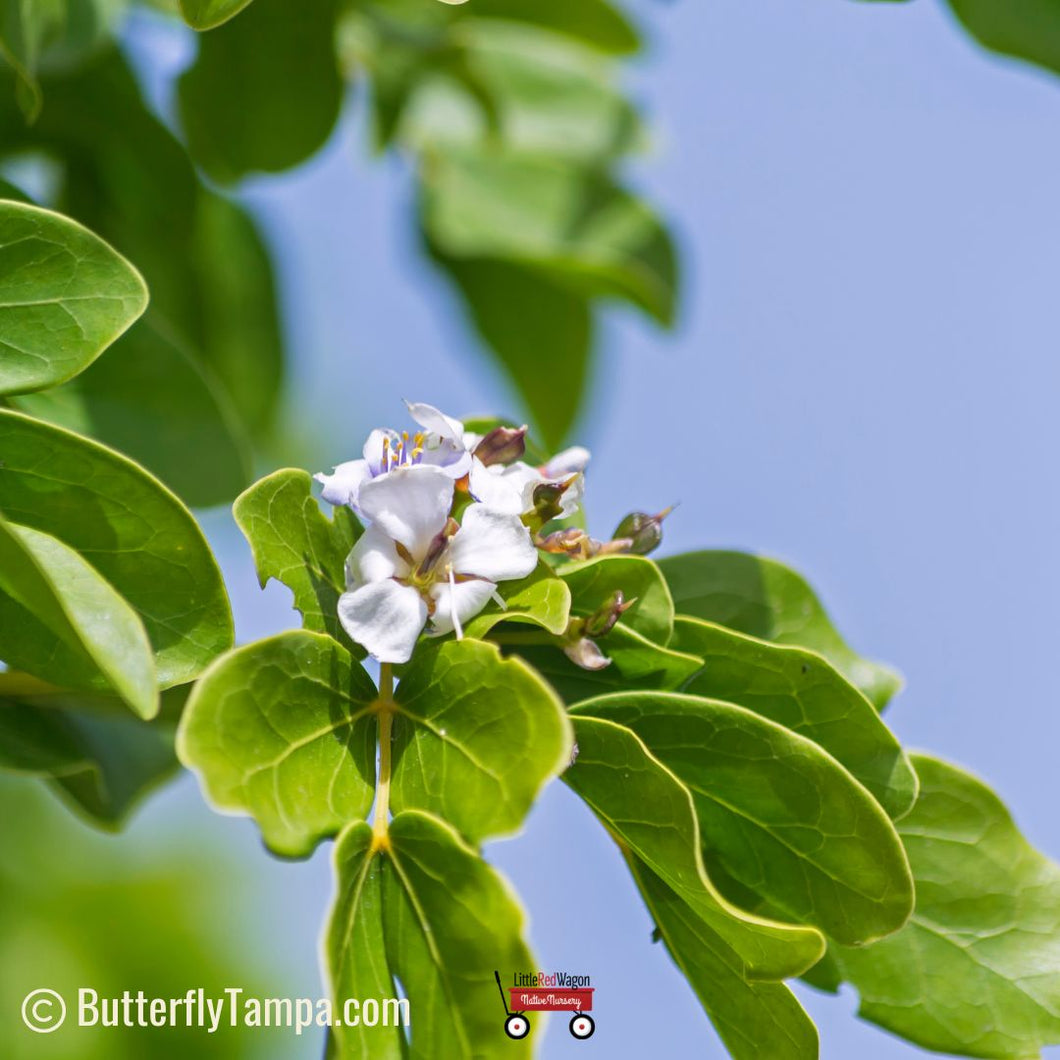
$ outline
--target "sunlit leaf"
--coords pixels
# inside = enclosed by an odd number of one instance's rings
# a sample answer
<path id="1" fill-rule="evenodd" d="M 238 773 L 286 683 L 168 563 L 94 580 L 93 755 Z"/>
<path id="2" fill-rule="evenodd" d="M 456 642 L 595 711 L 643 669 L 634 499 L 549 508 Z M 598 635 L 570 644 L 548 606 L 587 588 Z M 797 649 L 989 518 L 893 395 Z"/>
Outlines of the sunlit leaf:
<path id="1" fill-rule="evenodd" d="M 0 394 L 36 390 L 66 381 L 91 364 L 145 310 L 148 292 L 139 273 L 111 247 L 81 225 L 57 213 L 21 203 L 0 200 Z"/>
<path id="2" fill-rule="evenodd" d="M 233 510 L 236 521 L 252 548 L 261 587 L 274 577 L 293 592 L 295 608 L 302 614 L 305 628 L 318 632 L 327 632 L 340 641 L 346 637 L 338 621 L 337 602 L 345 587 L 344 568 L 347 556 L 362 530 L 349 508 L 337 508 L 331 519 L 325 517 L 312 493 L 312 482 L 308 472 L 296 469 L 281 469 L 262 479 L 236 499 Z"/>
<path id="3" fill-rule="evenodd" d="M 845 978 L 857 988 L 861 999 L 859 1015 L 928 1049 L 971 1056 L 1018 1060 L 1037 1055 L 1044 1046 L 1060 1044 L 1060 868 L 1028 845 L 997 796 L 975 778 L 954 767 L 922 754 L 912 757 L 922 785 L 916 807 L 898 825 L 912 865 L 917 891 L 916 911 L 903 931 L 865 948 L 830 948 Z"/>
<path id="4" fill-rule="evenodd" d="M 699 829 L 690 791 L 652 754 L 633 731 L 612 721 L 578 715 L 573 719 L 578 750 L 576 761 L 563 778 L 584 799 L 616 838 L 660 876 L 680 897 L 739 957 L 741 974 L 756 980 L 777 980 L 797 975 L 812 966 L 824 952 L 824 939 L 816 929 L 771 920 L 740 910 L 721 895 L 707 874 L 701 857 Z"/>
<path id="5" fill-rule="evenodd" d="M 502 608 L 495 602 L 491 602 L 485 610 L 466 624 L 464 630 L 465 636 L 483 638 L 500 623 L 508 622 L 539 627 L 553 634 L 561 634 L 566 630 L 569 619 L 571 597 L 566 582 L 558 577 L 547 564 L 540 563 L 533 573 L 521 580 L 501 583 L 498 588 L 506 607 Z"/>
<path id="6" fill-rule="evenodd" d="M 894 819 L 909 811 L 916 799 L 917 779 L 905 753 L 869 701 L 820 655 L 797 647 L 766 642 L 701 620 L 678 616 L 670 646 L 701 656 L 705 666 L 682 689 L 687 692 L 744 706 L 818 743 L 862 782 Z"/>
<path id="7" fill-rule="evenodd" d="M 392 1060 L 407 1056 L 483 1057 L 492 1056 L 529 1057 L 530 1040 L 512 1041 L 505 1036 L 503 1011 L 494 976 L 496 969 L 509 981 L 513 972 L 534 966 L 523 939 L 524 917 L 505 882 L 444 822 L 423 812 L 405 811 L 391 821 L 385 850 L 374 847 L 368 824 L 354 824 L 341 836 L 334 852 L 339 891 L 324 941 L 333 995 L 338 999 L 407 996 L 409 1000 L 411 1048 L 405 1048 L 400 1027 L 339 1027 L 334 1030 L 328 1054 L 334 1060 L 366 1056 Z"/>
<path id="8" fill-rule="evenodd" d="M 307 856 L 321 839 L 337 834 L 347 823 L 367 815 L 374 794 L 376 721 L 372 707 L 377 690 L 363 669 L 332 637 L 305 631 L 292 631 L 236 649 L 218 660 L 198 682 L 186 708 L 178 736 L 178 752 L 183 763 L 196 772 L 213 805 L 222 810 L 253 815 L 269 847 L 280 855 Z"/>
<path id="9" fill-rule="evenodd" d="M 188 24 L 198 30 L 206 30 L 214 28 L 232 18 L 246 7 L 252 0 L 180 0 L 180 10 Z"/>
<path id="10" fill-rule="evenodd" d="M 660 878 L 635 857 L 626 859 L 669 953 L 691 985 L 734 1060 L 818 1060 L 818 1037 L 816 1027 L 788 988 L 782 984 L 745 980 L 741 961 L 733 949 Z"/>
<path id="11" fill-rule="evenodd" d="M 543 785 L 570 761 L 572 737 L 565 711 L 549 686 L 520 659 L 502 659 L 495 645 L 467 639 L 442 643 L 437 649 L 421 650 L 403 674 L 395 694 L 391 804 L 395 811 L 418 808 L 441 816 L 472 842 L 516 831 Z"/>
<path id="12" fill-rule="evenodd" d="M 151 645 L 138 615 L 83 557 L 53 536 L 0 519 L 0 628 L 5 629 L 0 654 L 7 665 L 69 688 L 111 688 L 140 716 L 148 719 L 158 712 L 158 699 Z"/>
<path id="13" fill-rule="evenodd" d="M 163 688 L 190 680 L 233 642 L 232 617 L 220 572 L 199 527 L 181 502 L 146 472 L 117 453 L 63 429 L 36 421 L 17 412 L 0 409 L 0 510 L 13 521 L 49 534 L 81 554 L 139 614 L 154 650 L 158 682 Z"/>
<path id="14" fill-rule="evenodd" d="M 605 605 L 616 591 L 622 592 L 625 602 L 633 604 L 622 616 L 622 622 L 628 627 L 661 645 L 667 645 L 673 632 L 674 604 L 670 590 L 657 565 L 647 558 L 634 555 L 612 555 L 563 565 L 559 571 L 572 591 L 572 612 L 581 615 L 588 615 Z"/>
<path id="15" fill-rule="evenodd" d="M 893 670 L 859 656 L 843 640 L 811 588 L 799 574 L 775 560 L 748 553 L 714 550 L 704 550 L 661 559 L 659 565 L 670 586 L 677 611 L 763 639 L 807 648 L 820 653 L 867 696 L 881 710 L 901 687 L 901 679 Z"/>
<path id="16" fill-rule="evenodd" d="M 708 871 L 715 864 L 751 891 L 768 900 L 770 907 L 850 944 L 869 941 L 900 929 L 913 909 L 913 884 L 899 837 L 881 807 L 847 771 L 811 741 L 736 705 L 676 693 L 618 693 L 583 702 L 573 709 L 576 716 L 609 720 L 634 732 L 656 759 L 671 770 L 693 795 Z"/>

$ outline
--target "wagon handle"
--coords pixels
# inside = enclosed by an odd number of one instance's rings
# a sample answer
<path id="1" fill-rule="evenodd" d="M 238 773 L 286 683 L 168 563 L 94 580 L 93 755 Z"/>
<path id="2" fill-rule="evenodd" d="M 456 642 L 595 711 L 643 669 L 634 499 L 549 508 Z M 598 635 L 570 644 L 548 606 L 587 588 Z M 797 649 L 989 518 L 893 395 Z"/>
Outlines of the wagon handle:
<path id="1" fill-rule="evenodd" d="M 502 1003 L 505 1009 L 506 1015 L 511 1015 L 500 979 L 498 970 L 495 970 L 494 974 L 502 999 Z"/>

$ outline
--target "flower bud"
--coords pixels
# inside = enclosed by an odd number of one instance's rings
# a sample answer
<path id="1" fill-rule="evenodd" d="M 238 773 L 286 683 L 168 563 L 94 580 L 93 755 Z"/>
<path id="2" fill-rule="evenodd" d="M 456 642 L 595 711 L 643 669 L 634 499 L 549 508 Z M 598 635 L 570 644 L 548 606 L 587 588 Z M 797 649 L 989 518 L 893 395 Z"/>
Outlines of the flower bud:
<path id="1" fill-rule="evenodd" d="M 525 439 L 528 427 L 524 425 L 518 429 L 499 425 L 482 438 L 475 447 L 473 454 L 483 465 L 509 464 L 524 457 L 526 446 Z"/>
<path id="2" fill-rule="evenodd" d="M 539 528 L 563 514 L 562 502 L 563 496 L 575 481 L 577 477 L 573 477 L 565 481 L 559 482 L 546 482 L 538 484 L 534 489 L 532 494 L 533 508 L 529 515 L 524 517 L 524 522 L 529 520 L 531 525 Z"/>
<path id="3" fill-rule="evenodd" d="M 628 539 L 630 544 L 626 550 L 635 554 L 646 555 L 655 550 L 662 542 L 662 521 L 674 510 L 673 505 L 654 515 L 641 512 L 631 513 L 622 519 L 614 531 L 613 539 Z"/>
<path id="4" fill-rule="evenodd" d="M 623 613 L 633 606 L 636 600 L 625 601 L 624 596 L 621 590 L 614 590 L 601 607 L 591 615 L 586 618 L 583 628 L 584 635 L 594 639 L 602 637 L 611 631 Z"/>
<path id="5" fill-rule="evenodd" d="M 538 548 L 547 553 L 576 556 L 585 555 L 591 540 L 583 530 L 573 527 L 551 533 L 538 539 L 536 543 Z"/>
<path id="6" fill-rule="evenodd" d="M 564 646 L 563 650 L 567 657 L 576 665 L 585 670 L 594 671 L 602 670 L 611 664 L 611 660 L 606 657 L 595 641 L 587 637 L 583 637 Z"/>
<path id="7" fill-rule="evenodd" d="M 422 576 L 427 575 L 436 565 L 448 546 L 449 541 L 460 528 L 460 524 L 454 519 L 450 517 L 441 531 L 437 533 L 431 541 L 423 560 L 419 566 L 417 573 Z"/>

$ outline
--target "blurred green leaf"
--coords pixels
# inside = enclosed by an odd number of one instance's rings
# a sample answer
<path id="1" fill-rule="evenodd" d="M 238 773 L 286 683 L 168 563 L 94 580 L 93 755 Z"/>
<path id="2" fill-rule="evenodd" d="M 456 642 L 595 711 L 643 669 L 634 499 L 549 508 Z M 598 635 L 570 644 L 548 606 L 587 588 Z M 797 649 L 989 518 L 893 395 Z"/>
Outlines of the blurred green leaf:
<path id="1" fill-rule="evenodd" d="M 38 62 L 44 39 L 62 23 L 64 11 L 64 0 L 38 0 L 29 3 L 24 0 L 0 0 L 0 54 L 12 67 L 18 77 L 17 94 L 18 102 L 28 121 L 33 121 L 41 110 L 42 96 L 37 74 Z"/>
<path id="2" fill-rule="evenodd" d="M 881 807 L 851 775 L 813 742 L 742 707 L 699 697 L 661 692 L 617 693 L 584 702 L 572 709 L 576 716 L 605 719 L 634 731 L 654 757 L 670 769 L 692 794 L 708 869 L 714 864 L 769 902 L 769 906 L 848 944 L 862 944 L 900 929 L 913 909 L 913 883 L 899 837 Z"/>
<path id="3" fill-rule="evenodd" d="M 831 951 L 845 977 L 860 993 L 859 1015 L 927 1049 L 970 1056 L 1023 1060 L 1060 1040 L 1060 868 L 1028 845 L 997 796 L 976 779 L 953 766 L 920 754 L 912 757 L 922 785 L 915 809 L 898 824 L 916 879 L 917 903 L 912 919 L 902 931 L 865 948 L 832 947 Z"/>
<path id="4" fill-rule="evenodd" d="M 395 693 L 391 803 L 395 812 L 414 809 L 439 814 L 472 842 L 516 832 L 544 784 L 564 768 L 570 759 L 572 738 L 565 711 L 550 687 L 520 659 L 502 659 L 495 645 L 467 639 L 442 642 L 437 648 L 421 648 L 403 674 Z"/>
<path id="5" fill-rule="evenodd" d="M 54 683 L 73 688 L 98 686 L 113 689 L 134 712 L 147 719 L 157 714 L 158 704 L 152 648 L 139 616 L 81 555 L 50 535 L 0 519 L 0 625 L 5 631 L 0 656 L 8 665 Z"/>
<path id="6" fill-rule="evenodd" d="M 531 268 L 499 259 L 451 257 L 432 247 L 432 259 L 445 270 L 460 289 L 472 321 L 524 403 L 534 425 L 548 449 L 558 449 L 569 435 L 586 399 L 590 382 L 592 323 L 589 301 Z"/>
<path id="7" fill-rule="evenodd" d="M 959 20 L 980 43 L 993 51 L 1029 61 L 1060 74 L 1060 5 L 1054 0 L 1005 0 L 1004 4 L 992 0 L 949 0 L 950 6 Z"/>
<path id="8" fill-rule="evenodd" d="M 245 487 L 250 478 L 250 441 L 224 390 L 213 377 L 210 367 L 197 360 L 157 312 L 151 311 L 74 381 L 56 389 L 19 397 L 15 403 L 19 409 L 94 438 L 130 456 L 162 480 L 192 506 L 206 507 L 225 502 Z"/>
<path id="9" fill-rule="evenodd" d="M 765 642 L 700 620 L 677 616 L 671 647 L 701 656 L 704 666 L 681 690 L 701 696 L 731 702 L 750 709 L 816 742 L 847 768 L 874 795 L 894 820 L 908 812 L 917 797 L 917 777 L 905 753 L 869 701 L 820 655 L 794 646 Z"/>
<path id="10" fill-rule="evenodd" d="M 725 941 L 740 961 L 740 972 L 746 979 L 777 980 L 800 974 L 817 962 L 824 951 L 824 939 L 815 929 L 766 919 L 738 908 L 726 900 L 712 883 L 702 862 L 698 826 L 690 792 L 673 773 L 654 757 L 632 730 L 608 720 L 576 715 L 573 719 L 578 750 L 576 761 L 563 778 L 588 804 L 618 841 L 655 871 L 708 926 Z"/>
<path id="11" fill-rule="evenodd" d="M 87 367 L 144 312 L 148 296 L 144 282 L 132 265 L 86 228 L 57 213 L 21 203 L 0 200 L 0 394 L 36 390 L 62 383 Z"/>
<path id="12" fill-rule="evenodd" d="M 158 682 L 163 688 L 190 680 L 233 642 L 232 617 L 220 572 L 199 527 L 181 502 L 145 471 L 113 451 L 63 429 L 39 422 L 16 412 L 0 409 L 0 510 L 13 521 L 54 536 L 89 560 L 93 566 L 139 613 L 155 651 Z"/>
<path id="13" fill-rule="evenodd" d="M 427 156 L 422 173 L 422 221 L 429 240 L 445 255 L 457 258 L 498 258 L 534 267 L 586 297 L 618 297 L 630 300 L 666 326 L 673 320 L 676 291 L 676 263 L 668 234 L 647 205 L 613 184 L 606 176 L 559 159 L 512 155 L 490 150 L 452 150 Z"/>
<path id="14" fill-rule="evenodd" d="M 250 4 L 251 0 L 180 0 L 180 11 L 189 25 L 198 30 L 209 30 L 229 20 Z"/>
<path id="15" fill-rule="evenodd" d="M 806 648 L 820 653 L 882 710 L 902 685 L 901 677 L 892 670 L 859 656 L 843 641 L 814 592 L 799 574 L 777 561 L 749 553 L 715 550 L 704 550 L 661 559 L 658 564 L 670 586 L 677 611 L 762 639 Z"/>
<path id="16" fill-rule="evenodd" d="M 316 152 L 329 138 L 342 106 L 344 85 L 338 69 L 334 37 L 338 0 L 319 0 L 293 7 L 288 0 L 257 0 L 240 18 L 200 38 L 198 60 L 181 76 L 178 91 L 181 119 L 192 156 L 216 181 L 231 183 L 255 171 L 280 172 L 302 162 Z"/>
<path id="17" fill-rule="evenodd" d="M 27 686 L 27 682 L 8 673 L 0 692 L 0 768 L 44 778 L 67 802 L 71 802 L 96 825 L 109 830 L 119 828 L 147 791 L 173 774 L 179 768 L 174 749 L 175 722 L 190 686 L 178 686 L 162 693 L 162 715 L 149 722 L 133 718 L 118 699 Z"/>
<path id="18" fill-rule="evenodd" d="M 49 102 L 35 125 L 29 129 L 0 90 L 0 152 L 6 155 L 38 154 L 59 164 L 58 206 L 104 237 L 137 265 L 151 288 L 151 314 L 172 339 L 205 366 L 207 375 L 219 380 L 242 422 L 257 438 L 268 432 L 276 408 L 282 376 L 282 350 L 273 277 L 266 250 L 251 218 L 237 205 L 203 188 L 183 147 L 146 106 L 127 63 L 110 48 L 87 62 L 44 79 Z M 171 359 L 170 351 L 161 351 L 162 361 Z"/>
<path id="19" fill-rule="evenodd" d="M 600 50 L 620 54 L 628 54 L 638 50 L 639 40 L 636 30 L 626 17 L 621 8 L 604 0 L 475 0 L 467 13 L 478 19 L 502 19 L 535 24 L 580 40 Z"/>
<path id="20" fill-rule="evenodd" d="M 815 1025 L 786 986 L 779 983 L 761 983 L 745 980 L 741 960 L 732 948 L 669 887 L 639 859 L 627 857 L 630 869 L 671 956 L 698 996 L 733 1060 L 818 1060 L 818 1037 Z"/>
<path id="21" fill-rule="evenodd" d="M 375 687 L 361 666 L 332 638 L 307 631 L 292 631 L 236 649 L 218 660 L 197 683 L 186 708 L 178 737 L 178 752 L 184 764 L 195 771 L 215 808 L 253 815 L 269 848 L 280 855 L 306 857 L 322 839 L 337 834 L 348 822 L 363 817 L 371 807 L 375 783 Z"/>
<path id="22" fill-rule="evenodd" d="M 354 824 L 339 838 L 335 853 L 338 895 L 324 939 L 333 997 L 394 997 L 399 982 L 410 1003 L 409 1045 L 404 1042 L 401 1027 L 335 1027 L 327 1055 L 334 1060 L 368 1056 L 382 1060 L 396 1060 L 407 1055 L 457 1057 L 530 1057 L 530 1042 L 507 1039 L 493 972 L 496 968 L 506 976 L 534 965 L 523 939 L 524 917 L 507 885 L 445 822 L 422 812 L 407 811 L 392 818 L 385 852 L 372 845 L 372 829 L 365 823 Z"/>
<path id="23" fill-rule="evenodd" d="M 233 508 L 234 518 L 251 546 L 262 589 L 272 577 L 292 590 L 294 607 L 302 614 L 305 628 L 317 632 L 326 632 L 340 641 L 349 641 L 338 620 L 337 604 L 339 596 L 345 591 L 345 564 L 347 556 L 362 531 L 350 509 L 337 507 L 331 520 L 325 517 L 312 493 L 310 475 L 303 470 L 285 469 L 275 472 L 256 483 L 236 500 Z"/>

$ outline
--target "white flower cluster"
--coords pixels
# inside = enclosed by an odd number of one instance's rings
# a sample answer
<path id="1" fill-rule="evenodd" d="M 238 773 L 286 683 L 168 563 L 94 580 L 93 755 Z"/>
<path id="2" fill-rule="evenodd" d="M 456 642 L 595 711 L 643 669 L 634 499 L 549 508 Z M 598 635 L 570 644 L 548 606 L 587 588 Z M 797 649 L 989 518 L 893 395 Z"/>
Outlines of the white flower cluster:
<path id="1" fill-rule="evenodd" d="M 422 429 L 413 434 L 384 429 L 371 431 L 361 458 L 335 467 L 332 474 L 317 474 L 326 502 L 350 506 L 367 527 L 346 563 L 347 590 L 339 599 L 339 619 L 350 637 L 383 663 L 407 662 L 421 632 L 462 634 L 462 625 L 482 610 L 492 597 L 499 600 L 497 582 L 527 577 L 538 563 L 537 549 L 522 516 L 534 511 L 534 491 L 543 484 L 561 486 L 560 515 L 572 514 L 580 502 L 587 450 L 570 448 L 540 468 L 515 459 L 496 458 L 497 450 L 487 438 L 464 431 L 463 424 L 426 404 L 409 404 L 410 415 Z"/>

